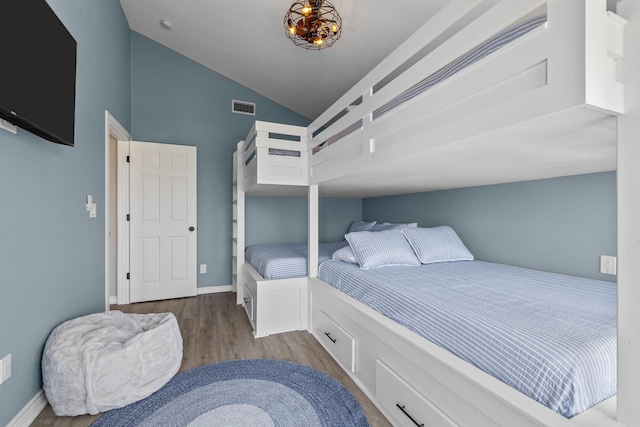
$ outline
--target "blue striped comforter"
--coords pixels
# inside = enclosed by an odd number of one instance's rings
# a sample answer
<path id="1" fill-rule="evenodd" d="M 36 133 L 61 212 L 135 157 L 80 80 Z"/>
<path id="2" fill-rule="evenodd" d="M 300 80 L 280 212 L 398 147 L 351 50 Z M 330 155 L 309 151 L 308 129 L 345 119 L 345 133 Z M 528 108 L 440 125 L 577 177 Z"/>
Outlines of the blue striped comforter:
<path id="1" fill-rule="evenodd" d="M 299 277 L 308 275 L 308 248 L 307 244 L 276 243 L 274 244 L 260 244 L 248 246 L 245 252 L 245 259 L 260 273 L 263 278 L 268 279 Z M 335 242 L 319 243 L 319 262 L 325 261 L 331 258 L 332 254 L 337 250 L 347 245 L 346 241 Z"/>
<path id="2" fill-rule="evenodd" d="M 387 267 L 363 271 L 355 265 L 337 261 L 327 261 L 321 265 L 319 275 L 322 280 L 378 311 L 562 415 L 569 418 L 616 394 L 616 345 L 617 291 L 614 283 L 574 277 L 478 261 L 431 264 L 413 267 Z"/>

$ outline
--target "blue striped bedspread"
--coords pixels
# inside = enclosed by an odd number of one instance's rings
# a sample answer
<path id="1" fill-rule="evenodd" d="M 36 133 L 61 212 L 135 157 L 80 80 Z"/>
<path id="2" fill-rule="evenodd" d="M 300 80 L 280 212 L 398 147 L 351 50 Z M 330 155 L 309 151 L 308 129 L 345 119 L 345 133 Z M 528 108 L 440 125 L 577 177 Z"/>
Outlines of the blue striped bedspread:
<path id="1" fill-rule="evenodd" d="M 569 418 L 616 394 L 616 345 L 617 291 L 614 283 L 562 275 L 479 261 L 466 261 L 406 267 L 387 267 L 363 271 L 355 265 L 337 261 L 327 261 L 320 266 L 319 278 L 486 372 L 565 417 Z"/>
<path id="2" fill-rule="evenodd" d="M 306 276 L 308 273 L 308 244 L 275 243 L 273 244 L 260 244 L 248 246 L 245 252 L 245 258 L 260 274 L 264 279 L 272 279 L 298 277 Z M 347 245 L 346 241 L 319 243 L 319 261 L 320 263 L 329 259 L 335 251 Z"/>

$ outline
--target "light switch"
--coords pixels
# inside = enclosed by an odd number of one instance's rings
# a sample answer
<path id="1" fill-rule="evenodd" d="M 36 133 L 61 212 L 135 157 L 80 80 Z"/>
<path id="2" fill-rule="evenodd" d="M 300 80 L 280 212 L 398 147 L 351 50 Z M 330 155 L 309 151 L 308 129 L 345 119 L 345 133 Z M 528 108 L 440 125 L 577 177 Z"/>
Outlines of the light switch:
<path id="1" fill-rule="evenodd" d="M 86 207 L 86 211 L 89 212 L 89 217 L 92 218 L 96 218 L 97 214 L 97 207 L 95 203 L 93 201 L 93 196 L 91 195 L 87 195 L 87 202 L 85 206 Z"/>

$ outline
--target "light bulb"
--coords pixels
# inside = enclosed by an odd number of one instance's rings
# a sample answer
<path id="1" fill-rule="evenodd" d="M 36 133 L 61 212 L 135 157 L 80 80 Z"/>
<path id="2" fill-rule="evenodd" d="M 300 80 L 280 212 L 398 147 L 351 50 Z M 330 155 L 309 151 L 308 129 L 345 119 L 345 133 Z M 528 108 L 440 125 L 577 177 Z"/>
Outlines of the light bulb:
<path id="1" fill-rule="evenodd" d="M 324 42 L 325 41 L 321 38 L 317 38 L 313 40 L 313 43 L 317 45 L 322 45 Z"/>
<path id="2" fill-rule="evenodd" d="M 310 5 L 305 5 L 301 10 L 302 13 L 306 15 L 310 14 L 312 11 L 312 9 Z"/>
<path id="3" fill-rule="evenodd" d="M 331 28 L 331 30 L 334 34 L 338 32 L 338 26 L 334 23 L 332 23 Z"/>

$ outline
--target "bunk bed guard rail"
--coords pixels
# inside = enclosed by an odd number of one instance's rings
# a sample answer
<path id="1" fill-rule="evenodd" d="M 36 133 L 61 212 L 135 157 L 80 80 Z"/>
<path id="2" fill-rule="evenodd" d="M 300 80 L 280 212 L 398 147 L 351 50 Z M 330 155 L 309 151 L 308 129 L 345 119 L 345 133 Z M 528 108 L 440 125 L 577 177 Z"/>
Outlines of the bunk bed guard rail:
<path id="1" fill-rule="evenodd" d="M 258 184 L 279 185 L 308 186 L 309 182 L 308 176 L 309 166 L 307 127 L 289 125 L 260 121 L 256 121 L 244 141 L 240 143 L 241 148 L 239 152 L 243 162 L 245 188 L 250 188 Z"/>
<path id="2" fill-rule="evenodd" d="M 311 183 L 319 183 L 422 151 L 579 107 L 609 115 L 624 113 L 623 85 L 616 78 L 616 61 L 622 56 L 624 20 L 607 10 L 607 0 L 454 0 L 449 2 L 421 28 L 319 117 L 309 126 Z M 445 70 L 500 33 L 509 31 L 531 18 L 540 21 L 518 38 L 502 45 L 496 50 L 450 75 L 427 90 L 414 95 L 405 96 L 427 78 Z"/>

